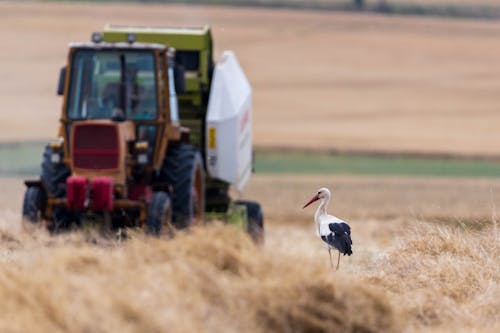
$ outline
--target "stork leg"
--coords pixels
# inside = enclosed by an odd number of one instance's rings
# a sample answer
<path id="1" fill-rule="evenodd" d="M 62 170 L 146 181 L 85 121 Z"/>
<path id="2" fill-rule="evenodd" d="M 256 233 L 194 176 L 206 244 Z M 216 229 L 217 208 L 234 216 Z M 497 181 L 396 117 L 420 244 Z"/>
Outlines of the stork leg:
<path id="1" fill-rule="evenodd" d="M 333 265 L 331 252 L 331 248 L 329 247 L 328 249 L 330 260 L 331 269 L 333 270 Z"/>
<path id="2" fill-rule="evenodd" d="M 338 253 L 338 259 L 336 269 L 337 271 L 339 269 L 340 255 L 340 250 Z"/>

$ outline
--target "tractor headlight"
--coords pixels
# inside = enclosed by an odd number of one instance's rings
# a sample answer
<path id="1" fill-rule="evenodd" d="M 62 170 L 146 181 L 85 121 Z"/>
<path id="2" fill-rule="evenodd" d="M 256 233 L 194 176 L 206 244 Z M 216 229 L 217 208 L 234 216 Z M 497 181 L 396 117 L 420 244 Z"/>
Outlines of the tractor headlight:
<path id="1" fill-rule="evenodd" d="M 49 142 L 49 145 L 52 150 L 56 151 L 60 151 L 62 148 L 64 142 L 64 138 L 63 137 L 59 137 Z"/>
<path id="2" fill-rule="evenodd" d="M 137 153 L 140 153 L 147 152 L 148 148 L 149 145 L 147 141 L 139 141 L 135 143 L 135 147 L 134 148 Z"/>
<path id="3" fill-rule="evenodd" d="M 63 148 L 64 138 L 60 137 L 56 139 L 49 142 L 49 146 L 52 150 L 52 153 L 50 157 L 52 163 L 60 163 L 61 161 L 61 153 Z"/>
<path id="4" fill-rule="evenodd" d="M 135 151 L 137 155 L 137 162 L 140 164 L 144 164 L 148 163 L 148 151 L 149 145 L 147 141 L 139 141 L 135 143 Z"/>

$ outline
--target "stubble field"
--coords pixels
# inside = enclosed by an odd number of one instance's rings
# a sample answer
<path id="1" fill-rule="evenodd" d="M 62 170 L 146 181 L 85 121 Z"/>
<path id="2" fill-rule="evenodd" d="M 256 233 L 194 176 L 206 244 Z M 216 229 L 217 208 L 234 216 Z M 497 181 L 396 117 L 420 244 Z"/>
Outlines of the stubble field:
<path id="1" fill-rule="evenodd" d="M 0 331 L 30 332 L 140 332 L 222 332 L 330 332 L 334 331 L 357 332 L 402 331 L 494 332 L 500 329 L 500 270 L 497 223 L 500 183 L 495 177 L 487 179 L 329 175 L 254 175 L 242 197 L 262 202 L 266 216 L 266 243 L 258 248 L 240 231 L 218 225 L 196 230 L 168 242 L 144 237 L 140 232 L 124 243 L 89 230 L 52 237 L 37 228 L 22 226 L 19 214 L 23 192 L 22 178 L 0 178 Z M 54 96 L 58 69 L 63 65 L 67 42 L 86 39 L 106 23 L 148 25 L 212 25 L 218 54 L 224 49 L 235 50 L 255 89 L 255 142 L 261 148 L 281 147 L 326 150 L 443 153 L 466 155 L 499 155 L 498 143 L 500 59 L 496 54 L 500 25 L 496 22 L 426 19 L 279 10 L 234 9 L 213 7 L 63 4 L 0 2 L 0 36 L 4 46 L 0 56 L 1 141 L 44 139 L 54 135 L 61 102 Z M 300 209 L 319 186 L 329 186 L 335 194 L 329 212 L 349 221 L 353 229 L 354 256 L 342 258 L 339 272 L 331 273 L 327 252 L 315 236 L 311 209 Z"/>
<path id="2" fill-rule="evenodd" d="M 112 237 L 104 237 L 92 229 L 51 237 L 42 230 L 21 224 L 18 212 L 22 188 L 20 179 L 4 179 L 0 220 L 1 247 L 0 264 L 0 294 L 3 300 L 0 327 L 3 331 L 64 332 L 162 331 L 245 332 L 333 332 L 398 332 L 404 329 L 409 332 L 495 332 L 499 327 L 498 309 L 500 275 L 496 199 L 500 185 L 498 181 L 425 180 L 339 176 L 333 179 L 323 176 L 255 176 L 244 197 L 260 200 L 266 213 L 266 242 L 258 248 L 239 230 L 217 224 L 180 234 L 170 242 L 144 237 L 141 231 L 133 232 L 128 241 L 119 241 Z M 339 272 L 330 271 L 327 253 L 314 234 L 311 209 L 302 211 L 301 207 L 319 184 L 334 188 L 333 204 L 329 211 L 349 220 L 353 235 L 353 257 L 342 257 Z"/>

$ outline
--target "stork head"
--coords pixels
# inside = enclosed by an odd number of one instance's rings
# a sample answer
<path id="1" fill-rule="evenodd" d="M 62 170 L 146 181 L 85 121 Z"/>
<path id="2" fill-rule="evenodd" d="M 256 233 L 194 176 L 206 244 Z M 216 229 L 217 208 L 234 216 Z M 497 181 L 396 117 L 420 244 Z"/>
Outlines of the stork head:
<path id="1" fill-rule="evenodd" d="M 331 194 L 330 195 L 330 191 L 326 188 L 322 187 L 324 188 L 320 188 L 317 192 L 303 207 L 304 208 L 308 206 L 314 202 L 320 199 L 329 199 Z"/>

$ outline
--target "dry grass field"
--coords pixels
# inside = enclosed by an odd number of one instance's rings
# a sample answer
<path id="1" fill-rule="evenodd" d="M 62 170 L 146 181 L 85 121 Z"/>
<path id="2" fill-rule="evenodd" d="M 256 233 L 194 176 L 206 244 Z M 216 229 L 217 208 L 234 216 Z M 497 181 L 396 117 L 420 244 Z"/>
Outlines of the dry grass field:
<path id="1" fill-rule="evenodd" d="M 2 104 L 0 140 L 10 140 L 53 137 L 60 110 L 60 99 L 54 96 L 59 69 L 64 63 L 68 42 L 88 40 L 91 32 L 101 30 L 105 23 L 147 25 L 212 25 L 217 53 L 225 49 L 235 50 L 255 89 L 255 141 L 257 145 L 350 150 L 406 151 L 466 154 L 499 154 L 498 142 L 500 134 L 495 127 L 500 121 L 498 91 L 500 84 L 500 60 L 497 40 L 500 33 L 500 23 L 496 21 L 451 20 L 340 13 L 209 7 L 118 4 L 81 4 L 0 2 L 0 38 L 3 46 L 0 55 L 0 95 Z"/>
<path id="2" fill-rule="evenodd" d="M 342 257 L 340 271 L 332 273 L 329 268 L 327 252 L 316 238 L 312 221 L 313 208 L 301 212 L 301 205 L 307 200 L 318 184 L 325 184 L 325 179 L 319 176 L 301 178 L 256 176 L 246 196 L 260 199 L 266 211 L 266 241 L 264 247 L 255 247 L 243 233 L 231 227 L 213 226 L 178 235 L 175 240 L 168 242 L 133 233 L 131 241 L 119 242 L 111 238 L 104 238 L 92 230 L 54 236 L 47 235 L 43 230 L 21 227 L 18 211 L 22 188 L 20 179 L 1 179 L 5 191 L 0 198 L 0 296 L 2 300 L 0 330 L 14 332 L 144 332 L 235 332 L 431 332 L 496 332 L 500 327 L 498 310 L 500 295 L 500 253 L 495 203 L 500 204 L 496 197 L 500 184 L 497 180 L 489 186 L 484 182 L 429 180 L 424 183 L 409 178 L 400 180 L 341 177 L 332 181 L 335 201 L 329 211 L 350 220 L 354 244 L 352 257 Z M 410 212 L 432 201 L 443 206 L 427 207 L 426 216 Z M 474 210 L 489 214 L 486 220 L 471 218 L 468 213 Z M 442 214 L 451 211 L 448 222 L 427 217 Z M 388 182 L 381 195 L 375 197 L 373 188 Z M 391 216 L 383 216 L 385 206 L 393 206 Z M 405 197 L 403 188 L 411 187 L 412 197 Z M 493 197 L 475 197 L 489 191 Z M 444 203 L 442 198 L 455 196 L 454 200 Z"/>

